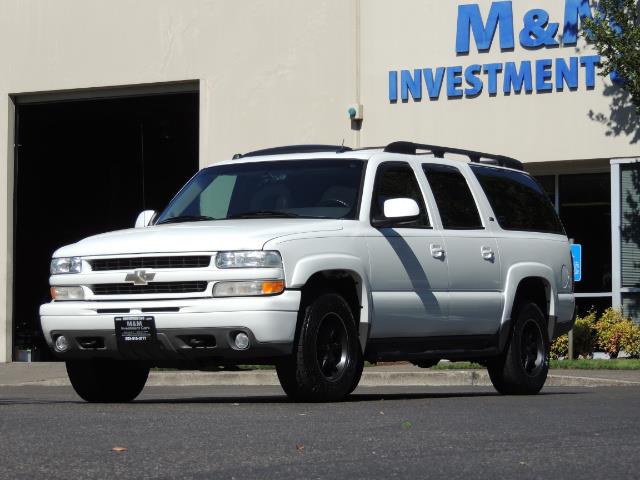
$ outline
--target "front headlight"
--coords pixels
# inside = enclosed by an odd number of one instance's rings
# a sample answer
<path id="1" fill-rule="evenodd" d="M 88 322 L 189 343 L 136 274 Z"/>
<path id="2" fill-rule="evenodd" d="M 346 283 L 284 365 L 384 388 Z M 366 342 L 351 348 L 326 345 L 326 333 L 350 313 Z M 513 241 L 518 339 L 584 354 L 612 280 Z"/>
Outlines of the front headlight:
<path id="1" fill-rule="evenodd" d="M 219 252 L 216 256 L 216 266 L 221 269 L 232 268 L 282 268 L 282 260 L 279 252 L 275 251 L 228 251 L 226 252 Z"/>
<path id="2" fill-rule="evenodd" d="M 61 258 L 53 258 L 50 265 L 50 272 L 52 275 L 59 274 L 80 273 L 82 269 L 82 261 L 80 257 L 65 257 Z"/>
<path id="3" fill-rule="evenodd" d="M 78 286 L 55 286 L 50 289 L 52 299 L 60 301 L 79 300 L 84 300 L 84 291 L 82 287 Z"/>

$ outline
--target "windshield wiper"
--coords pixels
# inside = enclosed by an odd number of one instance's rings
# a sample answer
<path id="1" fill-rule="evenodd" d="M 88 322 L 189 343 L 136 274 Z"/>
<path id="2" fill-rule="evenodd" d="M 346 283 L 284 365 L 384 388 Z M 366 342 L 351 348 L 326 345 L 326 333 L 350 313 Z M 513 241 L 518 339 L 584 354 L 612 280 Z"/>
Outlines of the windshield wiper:
<path id="1" fill-rule="evenodd" d="M 157 223 L 156 225 L 171 223 L 176 223 L 197 221 L 216 220 L 212 217 L 207 216 L 189 215 L 182 215 L 165 219 Z"/>
<path id="2" fill-rule="evenodd" d="M 257 211 L 253 211 L 234 214 L 227 217 L 229 219 L 252 218 L 295 218 L 300 217 L 299 215 L 292 213 L 280 211 L 264 210 Z"/>

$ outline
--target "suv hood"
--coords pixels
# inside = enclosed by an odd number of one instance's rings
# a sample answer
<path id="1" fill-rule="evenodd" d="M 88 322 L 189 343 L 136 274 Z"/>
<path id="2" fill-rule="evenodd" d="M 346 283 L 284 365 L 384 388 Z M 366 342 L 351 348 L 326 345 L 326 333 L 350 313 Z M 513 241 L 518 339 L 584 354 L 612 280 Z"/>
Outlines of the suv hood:
<path id="1" fill-rule="evenodd" d="M 89 256 L 153 253 L 194 252 L 209 252 L 227 250 L 261 250 L 267 241 L 280 237 L 291 235 L 342 230 L 341 220 L 325 219 L 279 219 L 246 219 L 194 222 L 162 225 L 143 228 L 120 230 L 89 237 L 78 242 L 61 248 L 54 253 L 53 257 Z"/>

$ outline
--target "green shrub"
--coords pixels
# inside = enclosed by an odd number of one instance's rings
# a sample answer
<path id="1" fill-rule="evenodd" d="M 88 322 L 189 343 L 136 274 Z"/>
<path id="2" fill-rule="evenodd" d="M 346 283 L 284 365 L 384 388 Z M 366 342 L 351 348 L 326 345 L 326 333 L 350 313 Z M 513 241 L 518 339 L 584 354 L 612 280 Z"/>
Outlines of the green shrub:
<path id="1" fill-rule="evenodd" d="M 585 317 L 578 316 L 573 329 L 574 349 L 574 355 L 578 358 L 591 358 L 595 349 L 596 340 L 594 326 L 596 322 L 596 314 L 594 310 L 590 310 Z"/>
<path id="2" fill-rule="evenodd" d="M 590 310 L 585 317 L 578 316 L 573 329 L 574 351 L 574 356 L 581 358 L 590 358 L 593 354 L 595 343 L 595 336 L 594 325 L 596 322 L 596 311 Z M 567 358 L 568 354 L 568 335 L 562 335 L 552 343 L 551 348 L 550 355 L 552 359 L 557 359 L 561 357 Z"/>
<path id="3" fill-rule="evenodd" d="M 550 358 L 556 360 L 563 357 L 566 358 L 568 354 L 568 335 L 565 334 L 557 338 L 552 342 L 550 350 Z"/>
<path id="4" fill-rule="evenodd" d="M 631 320 L 625 317 L 620 309 L 608 308 L 597 321 L 594 326 L 596 332 L 597 346 L 603 351 L 609 354 L 610 358 L 616 358 L 621 350 L 623 350 L 623 341 L 630 338 L 630 332 L 633 328 L 628 324 L 632 324 Z"/>
<path id="5" fill-rule="evenodd" d="M 622 331 L 621 346 L 624 351 L 633 358 L 640 358 L 640 325 L 637 324 L 627 319 L 622 325 Z"/>

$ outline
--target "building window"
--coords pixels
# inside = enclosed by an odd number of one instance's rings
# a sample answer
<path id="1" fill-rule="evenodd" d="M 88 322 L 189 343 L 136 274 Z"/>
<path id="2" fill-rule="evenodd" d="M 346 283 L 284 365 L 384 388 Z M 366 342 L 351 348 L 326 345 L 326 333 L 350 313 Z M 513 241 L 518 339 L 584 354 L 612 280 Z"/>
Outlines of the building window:
<path id="1" fill-rule="evenodd" d="M 583 256 L 582 265 L 582 280 L 576 284 L 576 293 L 611 292 L 611 214 L 610 173 L 596 173 L 592 174 L 561 175 L 559 179 L 559 212 L 566 229 L 569 238 L 582 245 Z"/>
<path id="2" fill-rule="evenodd" d="M 640 163 L 629 163 L 620 165 L 620 270 L 621 278 L 620 284 L 622 288 L 621 302 L 624 312 L 640 323 Z"/>

